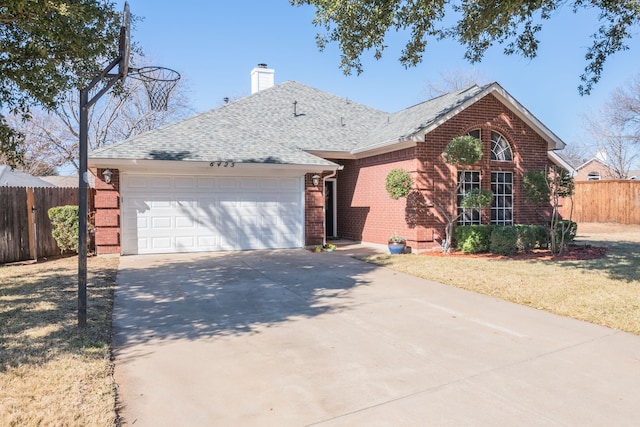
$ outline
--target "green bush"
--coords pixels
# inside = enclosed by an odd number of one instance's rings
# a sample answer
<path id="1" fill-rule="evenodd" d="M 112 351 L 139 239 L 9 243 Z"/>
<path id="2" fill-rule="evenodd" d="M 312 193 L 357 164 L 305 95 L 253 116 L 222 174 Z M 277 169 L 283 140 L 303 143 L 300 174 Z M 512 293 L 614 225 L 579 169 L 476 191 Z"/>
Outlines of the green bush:
<path id="1" fill-rule="evenodd" d="M 456 249 L 461 251 L 464 253 L 480 253 L 489 251 L 490 243 L 490 237 L 494 226 L 488 225 L 469 225 L 465 226 L 457 226 L 454 231 L 454 239 L 456 243 Z"/>
<path id="2" fill-rule="evenodd" d="M 409 193 L 410 193 L 414 183 L 410 173 L 400 168 L 395 168 L 390 171 L 386 178 L 386 189 L 389 195 L 392 199 L 396 200 L 402 197 L 407 197 Z"/>
<path id="3" fill-rule="evenodd" d="M 78 215 L 79 207 L 68 205 L 66 206 L 53 207 L 48 210 L 48 214 L 53 226 L 52 234 L 62 252 L 69 250 L 78 251 L 79 226 Z"/>
<path id="4" fill-rule="evenodd" d="M 543 249 L 548 249 L 550 242 L 550 236 L 549 229 L 542 225 L 531 225 L 534 229 L 536 237 L 536 247 Z"/>
<path id="5" fill-rule="evenodd" d="M 564 241 L 565 244 L 569 243 L 574 241 L 577 233 L 577 223 L 569 220 L 560 220 L 557 225 L 556 232 L 556 242 L 561 242 L 563 230 L 565 234 Z"/>
<path id="6" fill-rule="evenodd" d="M 509 256 L 515 254 L 517 250 L 518 233 L 515 227 L 509 226 L 499 226 L 494 228 L 491 234 L 490 245 L 490 252 L 497 254 Z"/>
<path id="7" fill-rule="evenodd" d="M 539 226 L 531 225 L 524 225 L 516 225 L 514 226 L 517 232 L 517 245 L 516 243 L 517 250 L 522 251 L 526 253 L 531 252 L 535 248 L 537 244 L 536 229 Z"/>

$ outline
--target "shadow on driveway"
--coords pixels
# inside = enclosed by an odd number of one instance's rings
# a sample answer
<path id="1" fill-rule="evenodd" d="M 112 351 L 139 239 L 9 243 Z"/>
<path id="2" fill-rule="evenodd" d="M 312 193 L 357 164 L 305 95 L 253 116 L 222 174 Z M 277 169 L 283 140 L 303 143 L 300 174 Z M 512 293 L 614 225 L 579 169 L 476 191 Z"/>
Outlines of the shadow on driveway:
<path id="1" fill-rule="evenodd" d="M 369 283 L 359 275 L 353 275 L 350 267 L 358 262 L 358 273 L 371 271 L 377 267 L 334 253 L 315 254 L 302 250 L 270 250 L 262 251 L 136 256 L 122 257 L 119 273 L 114 312 L 115 339 L 116 347 L 142 343 L 152 339 L 194 339 L 237 334 L 256 333 L 258 328 L 300 317 L 314 317 L 331 311 L 344 310 L 352 303 L 348 296 L 351 288 Z"/>

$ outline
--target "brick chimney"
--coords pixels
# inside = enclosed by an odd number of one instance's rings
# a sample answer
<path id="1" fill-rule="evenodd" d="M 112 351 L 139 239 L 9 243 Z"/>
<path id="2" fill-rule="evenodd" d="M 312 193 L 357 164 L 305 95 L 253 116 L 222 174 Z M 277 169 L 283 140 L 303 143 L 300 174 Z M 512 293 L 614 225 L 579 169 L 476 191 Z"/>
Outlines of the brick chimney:
<path id="1" fill-rule="evenodd" d="M 262 90 L 270 88 L 274 86 L 274 69 L 267 68 L 267 64 L 261 63 L 256 67 L 252 69 L 251 74 L 251 93 L 254 94 Z"/>

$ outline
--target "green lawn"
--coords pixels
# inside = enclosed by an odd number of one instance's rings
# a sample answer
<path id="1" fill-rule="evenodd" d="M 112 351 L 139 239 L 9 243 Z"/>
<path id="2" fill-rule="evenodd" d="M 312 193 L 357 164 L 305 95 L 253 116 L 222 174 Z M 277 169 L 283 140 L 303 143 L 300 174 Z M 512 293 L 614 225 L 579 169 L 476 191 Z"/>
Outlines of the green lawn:
<path id="1" fill-rule="evenodd" d="M 627 227 L 586 225 L 583 232 L 579 225 L 577 243 L 598 245 L 607 247 L 607 255 L 601 259 L 585 261 L 525 261 L 466 257 L 410 255 L 393 256 L 387 255 L 376 255 L 365 257 L 366 261 L 424 278 L 517 303 L 640 335 L 640 226 Z"/>

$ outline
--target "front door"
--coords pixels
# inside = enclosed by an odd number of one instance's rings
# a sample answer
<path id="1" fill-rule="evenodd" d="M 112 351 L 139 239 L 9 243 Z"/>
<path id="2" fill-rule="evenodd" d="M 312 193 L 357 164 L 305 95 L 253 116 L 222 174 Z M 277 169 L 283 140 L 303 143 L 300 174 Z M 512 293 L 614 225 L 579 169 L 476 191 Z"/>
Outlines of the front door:
<path id="1" fill-rule="evenodd" d="M 333 238 L 337 237 L 336 226 L 336 201 L 335 197 L 336 181 L 331 179 L 325 180 L 325 234 L 326 238 Z"/>

